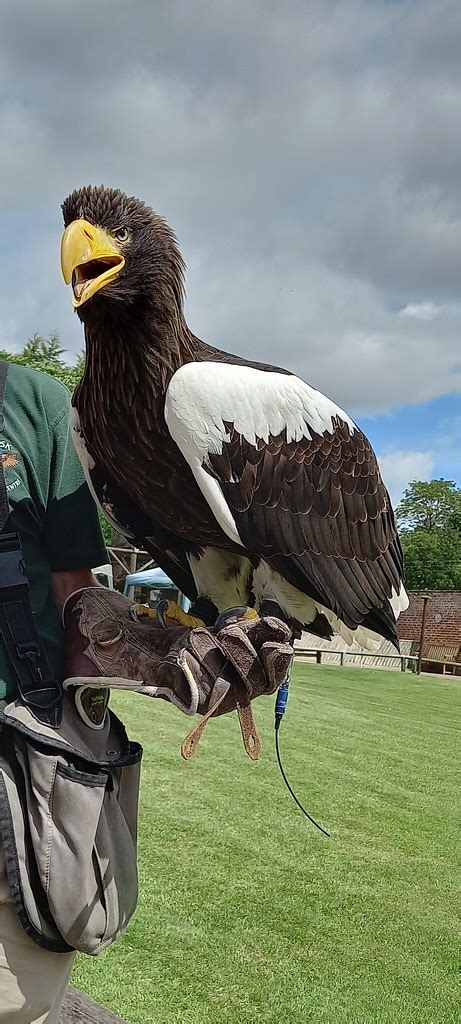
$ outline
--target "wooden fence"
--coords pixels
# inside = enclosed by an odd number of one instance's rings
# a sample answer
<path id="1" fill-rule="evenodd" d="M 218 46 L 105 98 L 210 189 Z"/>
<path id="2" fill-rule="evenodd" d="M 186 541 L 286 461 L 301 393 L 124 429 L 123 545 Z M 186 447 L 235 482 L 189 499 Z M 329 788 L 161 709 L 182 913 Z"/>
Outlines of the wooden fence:
<path id="1" fill-rule="evenodd" d="M 418 659 L 417 655 L 383 654 L 366 652 L 330 651 L 324 649 L 297 647 L 295 649 L 295 658 L 314 658 L 317 664 L 322 664 L 322 655 L 327 655 L 330 665 L 332 656 L 339 659 L 335 664 L 343 666 L 347 663 L 345 659 L 349 658 L 351 664 L 356 664 L 359 658 L 359 667 L 363 666 L 363 660 L 370 659 L 384 661 L 400 661 L 400 668 L 403 673 L 408 667 L 413 672 L 415 672 Z M 442 674 L 446 674 L 446 669 L 449 668 L 455 670 L 461 667 L 459 662 L 430 659 L 430 665 L 442 666 Z M 354 659 L 353 663 L 350 660 Z"/>
<path id="2" fill-rule="evenodd" d="M 108 550 L 111 560 L 121 566 L 125 573 L 141 572 L 145 569 L 150 569 L 152 566 L 157 564 L 143 548 L 117 548 L 109 547 Z M 142 558 L 142 564 L 138 565 L 138 558 Z"/>
<path id="3" fill-rule="evenodd" d="M 321 664 L 323 655 L 327 656 L 331 665 L 331 657 L 336 657 L 339 659 L 335 664 L 342 666 L 346 664 L 346 658 L 354 659 L 354 664 L 357 664 L 357 658 L 360 668 L 363 663 L 363 659 L 370 659 L 386 661 L 400 661 L 400 665 L 401 671 L 405 672 L 407 667 L 406 662 L 417 663 L 417 656 L 396 654 L 389 655 L 366 652 L 330 651 L 324 649 L 310 648 L 302 648 L 297 646 L 295 649 L 295 657 L 314 658 L 317 664 Z"/>

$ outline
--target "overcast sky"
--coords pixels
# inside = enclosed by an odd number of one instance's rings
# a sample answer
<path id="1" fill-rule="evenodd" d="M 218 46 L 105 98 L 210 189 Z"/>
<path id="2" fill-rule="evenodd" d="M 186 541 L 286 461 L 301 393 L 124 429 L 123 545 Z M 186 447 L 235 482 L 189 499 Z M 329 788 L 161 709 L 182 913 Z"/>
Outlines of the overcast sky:
<path id="1" fill-rule="evenodd" d="M 0 6 L 0 130 L 2 157 L 0 176 L 0 346 L 19 348 L 33 332 L 59 331 L 64 346 L 75 353 L 82 346 L 81 328 L 58 270 L 62 199 L 76 186 L 102 182 L 140 196 L 166 217 L 177 233 L 188 267 L 187 316 L 194 331 L 219 347 L 286 365 L 334 398 L 364 424 L 378 452 L 395 501 L 412 476 L 460 475 L 458 433 L 461 421 L 461 3 L 457 0 L 167 0 L 79 0 L 78 5 L 56 0 L 21 0 Z"/>

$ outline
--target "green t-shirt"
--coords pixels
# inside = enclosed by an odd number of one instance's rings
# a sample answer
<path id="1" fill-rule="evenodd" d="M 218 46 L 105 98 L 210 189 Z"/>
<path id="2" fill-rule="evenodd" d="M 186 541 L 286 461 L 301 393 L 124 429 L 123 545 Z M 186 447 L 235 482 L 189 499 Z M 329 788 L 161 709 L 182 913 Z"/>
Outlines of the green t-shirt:
<path id="1" fill-rule="evenodd" d="M 20 535 L 30 587 L 31 604 L 52 670 L 61 676 L 63 659 L 63 632 L 60 617 L 51 593 L 51 572 L 95 567 L 108 562 L 96 509 L 84 479 L 82 470 L 69 433 L 69 393 L 64 386 L 44 373 L 10 363 L 7 380 L 4 407 L 4 429 L 0 436 L 0 451 L 14 524 Z M 15 692 L 15 679 L 0 639 L 0 699 Z"/>

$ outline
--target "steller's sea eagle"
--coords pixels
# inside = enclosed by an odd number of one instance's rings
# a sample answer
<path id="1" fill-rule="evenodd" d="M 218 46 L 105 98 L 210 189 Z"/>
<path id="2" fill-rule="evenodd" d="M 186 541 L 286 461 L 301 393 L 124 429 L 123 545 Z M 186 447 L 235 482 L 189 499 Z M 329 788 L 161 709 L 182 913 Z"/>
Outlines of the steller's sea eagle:
<path id="1" fill-rule="evenodd" d="M 254 606 L 262 614 L 276 614 L 314 634 L 329 638 L 337 631 L 345 640 L 371 647 L 384 636 L 397 646 L 396 618 L 409 603 L 402 584 L 403 558 L 391 505 L 371 445 L 356 424 L 335 403 L 291 372 L 235 356 L 209 346 L 191 333 L 183 313 L 184 265 L 174 234 L 162 218 L 137 199 L 103 187 L 87 187 L 74 191 L 63 203 L 64 226 L 60 260 L 65 281 L 72 285 L 73 305 L 85 327 L 86 369 L 73 397 L 74 437 L 91 489 L 107 516 L 130 538 L 146 548 L 192 603 L 191 614 L 210 625 L 223 610 L 240 605 Z"/>

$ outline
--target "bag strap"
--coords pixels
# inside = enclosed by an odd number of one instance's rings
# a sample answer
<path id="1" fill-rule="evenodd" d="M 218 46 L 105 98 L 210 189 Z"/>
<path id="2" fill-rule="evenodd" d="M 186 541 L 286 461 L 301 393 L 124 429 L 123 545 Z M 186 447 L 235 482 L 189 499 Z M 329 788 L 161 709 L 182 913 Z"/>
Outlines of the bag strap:
<path id="1" fill-rule="evenodd" d="M 21 700 L 39 720 L 53 726 L 60 725 L 62 713 L 62 686 L 53 676 L 38 632 L 30 602 L 29 587 L 19 535 L 15 530 L 8 499 L 2 456 L 0 452 L 0 635 L 16 677 L 17 686 Z M 4 427 L 3 408 L 9 364 L 5 361 L 0 361 L 0 431 Z"/>
<path id="2" fill-rule="evenodd" d="M 3 457 L 0 452 L 0 532 L 7 526 L 10 513 L 9 504 L 3 468 Z M 8 370 L 8 363 L 3 360 L 0 363 L 0 434 L 4 429 L 4 423 L 3 408 Z"/>
<path id="3" fill-rule="evenodd" d="M 0 363 L 0 432 L 3 432 L 4 428 L 3 408 L 5 392 L 6 388 L 6 381 L 8 372 L 9 364 L 5 360 L 1 360 Z"/>

